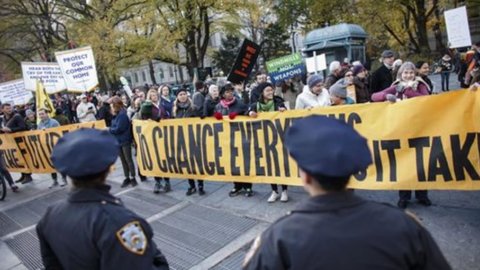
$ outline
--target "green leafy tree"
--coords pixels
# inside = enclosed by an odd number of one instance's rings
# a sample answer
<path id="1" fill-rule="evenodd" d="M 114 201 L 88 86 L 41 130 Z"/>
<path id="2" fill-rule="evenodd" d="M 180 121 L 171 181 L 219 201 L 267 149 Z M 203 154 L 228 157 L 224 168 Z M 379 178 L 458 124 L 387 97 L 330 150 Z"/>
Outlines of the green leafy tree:
<path id="1" fill-rule="evenodd" d="M 263 42 L 261 43 L 262 47 L 261 54 L 266 61 L 271 60 L 278 57 L 287 55 L 291 53 L 291 49 L 288 42 L 290 37 L 288 33 L 280 24 L 272 24 L 265 29 Z"/>
<path id="2" fill-rule="evenodd" d="M 240 38 L 232 35 L 228 35 L 224 38 L 222 38 L 222 44 L 221 48 L 213 53 L 214 65 L 225 74 L 228 74 L 235 61 L 240 48 L 241 42 Z"/>

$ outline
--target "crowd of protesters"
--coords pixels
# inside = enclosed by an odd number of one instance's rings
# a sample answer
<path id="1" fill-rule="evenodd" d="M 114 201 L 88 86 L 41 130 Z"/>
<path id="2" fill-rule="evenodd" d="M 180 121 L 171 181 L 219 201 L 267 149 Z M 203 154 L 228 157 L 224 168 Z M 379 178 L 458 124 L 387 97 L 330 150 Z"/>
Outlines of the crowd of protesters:
<path id="1" fill-rule="evenodd" d="M 132 119 L 160 121 L 174 118 L 209 117 L 234 119 L 238 115 L 246 115 L 254 118 L 263 113 L 276 111 L 288 113 L 289 110 L 384 101 L 395 102 L 405 99 L 433 94 L 441 92 L 432 83 L 428 76 L 433 72 L 440 73 L 442 82 L 441 91 L 449 91 L 450 72 L 457 72 L 463 86 L 467 86 L 480 80 L 480 43 L 476 43 L 473 54 L 469 52 L 460 59 L 468 60 L 467 67 L 453 60 L 460 58 L 455 54 L 450 57 L 450 52 L 446 54 L 436 63 L 404 61 L 396 58 L 394 51 L 386 50 L 380 56 L 380 66 L 371 73 L 361 62 L 334 61 L 329 64 L 327 77 L 321 74 L 309 74 L 304 77 L 298 76 L 287 80 L 272 82 L 265 72 L 256 72 L 254 81 L 250 84 L 234 84 L 226 82 L 216 84 L 211 80 L 194 82 L 195 92 L 191 93 L 184 87 L 173 92 L 169 85 L 152 86 L 147 88 L 135 88 L 132 97 L 120 91 L 115 94 L 102 94 L 98 91 L 79 95 L 67 94 L 55 94 L 52 100 L 55 108 L 54 118 L 50 118 L 44 108 L 36 108 L 34 102 L 21 106 L 14 107 L 7 103 L 2 104 L 1 132 L 8 133 L 29 130 L 44 129 L 72 123 L 82 123 L 99 120 L 104 120 L 109 130 L 118 140 L 120 147 L 120 157 L 125 179 L 122 183 L 122 187 L 137 186 L 136 174 L 142 182 L 147 180 L 134 165 L 135 147 L 132 132 Z M 22 173 L 21 178 L 14 182 L 4 163 L 1 156 L 0 173 L 7 181 L 14 192 L 18 191 L 18 187 L 15 183 L 28 183 L 32 181 L 31 174 Z M 228 196 L 237 196 L 243 192 L 246 197 L 254 196 L 252 183 L 235 182 Z M 272 184 L 268 202 L 288 201 L 287 186 L 281 185 L 282 190 L 280 195 L 277 185 Z M 156 175 L 153 193 L 171 192 L 170 178 Z M 194 194 L 205 195 L 203 180 L 188 179 L 187 196 Z M 399 191 L 398 207 L 406 208 L 411 197 L 411 191 Z M 416 191 L 416 197 L 421 204 L 431 205 L 427 191 Z M 52 188 L 58 186 L 57 176 L 54 172 Z M 63 174 L 61 186 L 67 185 L 66 179 Z M 40 121 L 35 118 L 39 115 Z"/>

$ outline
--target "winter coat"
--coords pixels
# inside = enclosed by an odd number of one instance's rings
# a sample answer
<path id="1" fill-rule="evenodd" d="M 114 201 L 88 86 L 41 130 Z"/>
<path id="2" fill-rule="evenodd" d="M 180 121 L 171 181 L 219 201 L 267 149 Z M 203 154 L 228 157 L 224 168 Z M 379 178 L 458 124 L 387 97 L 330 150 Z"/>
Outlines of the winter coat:
<path id="1" fill-rule="evenodd" d="M 371 89 L 370 87 L 371 93 L 375 93 L 383 90 L 391 86 L 393 81 L 392 72 L 385 64 L 381 64 L 383 65 L 379 68 L 372 74 L 371 79 Z"/>
<path id="2" fill-rule="evenodd" d="M 108 103 L 104 103 L 99 109 L 98 114 L 98 119 L 100 120 L 104 120 L 106 124 L 107 128 L 111 126 L 111 122 L 113 117 L 111 113 L 110 105 Z"/>
<path id="3" fill-rule="evenodd" d="M 173 104 L 173 100 L 167 100 L 166 98 L 162 97 L 160 99 L 160 103 L 161 107 L 163 107 L 167 115 L 167 118 L 173 118 L 172 114 Z"/>
<path id="4" fill-rule="evenodd" d="M 274 106 L 274 111 L 279 111 L 280 108 L 284 108 L 287 109 L 284 102 L 283 98 L 282 98 L 278 96 L 274 96 L 273 98 Z M 250 106 L 247 114 L 252 111 L 257 112 L 258 112 L 258 102 L 260 102 L 260 99 L 259 101 L 252 104 Z"/>
<path id="5" fill-rule="evenodd" d="M 218 103 L 215 107 L 215 112 L 218 112 L 225 116 L 225 115 L 229 115 L 231 113 L 235 113 L 239 115 L 245 115 L 248 109 L 248 106 L 244 104 L 244 103 L 237 99 L 235 99 L 235 102 L 230 105 L 229 108 L 224 108 L 221 103 Z"/>
<path id="6" fill-rule="evenodd" d="M 366 79 L 362 79 L 358 77 L 354 77 L 353 83 L 355 88 L 356 99 L 356 103 L 365 103 L 370 101 L 370 94 L 367 83 L 366 84 Z"/>
<path id="7" fill-rule="evenodd" d="M 78 104 L 76 111 L 77 113 L 77 117 L 80 123 L 82 123 L 96 121 L 96 116 L 95 118 L 96 112 L 96 110 L 95 105 L 89 102 L 85 103 L 81 102 L 82 103 Z M 93 112 L 88 112 L 89 107 L 93 109 Z"/>
<path id="8" fill-rule="evenodd" d="M 399 99 L 404 100 L 402 99 L 407 99 L 419 96 L 429 95 L 429 90 L 428 86 L 420 77 L 416 77 L 415 81 L 414 81 L 412 86 L 404 86 L 401 81 L 396 81 L 389 87 L 379 92 L 373 94 L 371 98 L 374 102 L 384 101 L 388 99 L 385 97 L 389 94 L 393 94 Z"/>
<path id="9" fill-rule="evenodd" d="M 113 117 L 110 128 L 109 129 L 110 133 L 114 135 L 121 146 L 126 145 L 132 143 L 132 126 L 129 118 L 128 117 L 125 109 L 121 109 L 118 113 L 117 115 L 113 116 Z"/>
<path id="10" fill-rule="evenodd" d="M 211 99 L 213 98 L 209 95 L 207 95 L 205 99 L 204 105 L 203 108 L 203 112 L 202 116 L 204 117 L 213 116 L 213 113 L 214 115 L 216 105 L 219 103 L 220 99 L 218 96 L 216 99 Z"/>
<path id="11" fill-rule="evenodd" d="M 308 88 L 304 88 L 304 90 L 297 98 L 296 102 L 295 109 L 305 109 L 311 107 L 320 107 L 329 106 L 330 104 L 330 97 L 329 93 L 327 89 L 323 88 L 321 94 L 317 95 L 311 92 Z"/>

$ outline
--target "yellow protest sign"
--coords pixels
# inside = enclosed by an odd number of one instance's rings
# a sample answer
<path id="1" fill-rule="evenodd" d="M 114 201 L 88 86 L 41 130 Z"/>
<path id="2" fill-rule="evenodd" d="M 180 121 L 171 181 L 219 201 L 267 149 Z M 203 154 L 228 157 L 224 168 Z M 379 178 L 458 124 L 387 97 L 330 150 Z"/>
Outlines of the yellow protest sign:
<path id="1" fill-rule="evenodd" d="M 364 171 L 352 177 L 350 186 L 359 189 L 443 189 L 480 190 L 480 91 L 461 90 L 439 95 L 420 97 L 395 103 L 373 103 L 281 112 L 261 113 L 258 118 L 238 117 L 233 121 L 226 117 L 221 121 L 211 118 L 202 119 L 196 118 L 163 120 L 159 123 L 151 121 L 133 121 L 133 130 L 137 148 L 137 159 L 140 170 L 144 175 L 200 179 L 220 181 L 230 181 L 300 185 L 297 165 L 289 156 L 283 144 L 286 132 L 296 119 L 313 114 L 320 114 L 339 119 L 351 125 L 360 133 L 367 138 L 372 152 L 374 164 Z M 318 145 L 318 151 L 322 151 L 322 146 Z"/>
<path id="2" fill-rule="evenodd" d="M 43 84 L 40 80 L 36 80 L 36 98 L 37 110 L 36 114 L 37 120 L 37 124 L 39 124 L 41 120 L 38 114 L 38 110 L 41 109 L 45 109 L 50 117 L 54 117 L 55 113 L 55 109 L 51 100 L 49 97 Z"/>
<path id="3" fill-rule="evenodd" d="M 0 134 L 0 149 L 3 153 L 3 157 L 8 170 L 13 172 L 36 173 L 51 173 L 55 171 L 50 158 L 53 147 L 57 142 L 65 133 L 81 128 L 93 128 L 102 129 L 106 128 L 105 121 L 100 121 L 77 124 L 68 125 L 42 130 L 28 131 L 9 134 Z"/>

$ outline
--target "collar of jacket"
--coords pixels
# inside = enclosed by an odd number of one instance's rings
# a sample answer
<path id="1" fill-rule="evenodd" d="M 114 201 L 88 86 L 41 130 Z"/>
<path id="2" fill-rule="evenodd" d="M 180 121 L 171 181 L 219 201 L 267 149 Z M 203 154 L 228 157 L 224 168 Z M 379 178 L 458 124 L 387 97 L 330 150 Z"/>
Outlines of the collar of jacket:
<path id="1" fill-rule="evenodd" d="M 309 198 L 301 203 L 299 205 L 292 213 L 324 212 L 338 210 L 340 209 L 353 207 L 367 202 L 365 200 L 355 195 L 349 191 L 343 191 L 341 192 L 334 192 Z"/>
<path id="2" fill-rule="evenodd" d="M 98 187 L 90 188 L 74 188 L 69 195 L 68 201 L 74 203 L 95 202 L 99 202 L 103 204 L 110 203 L 112 204 L 123 205 L 120 199 L 113 196 L 109 191 L 111 187 L 108 185 L 103 185 Z"/>

